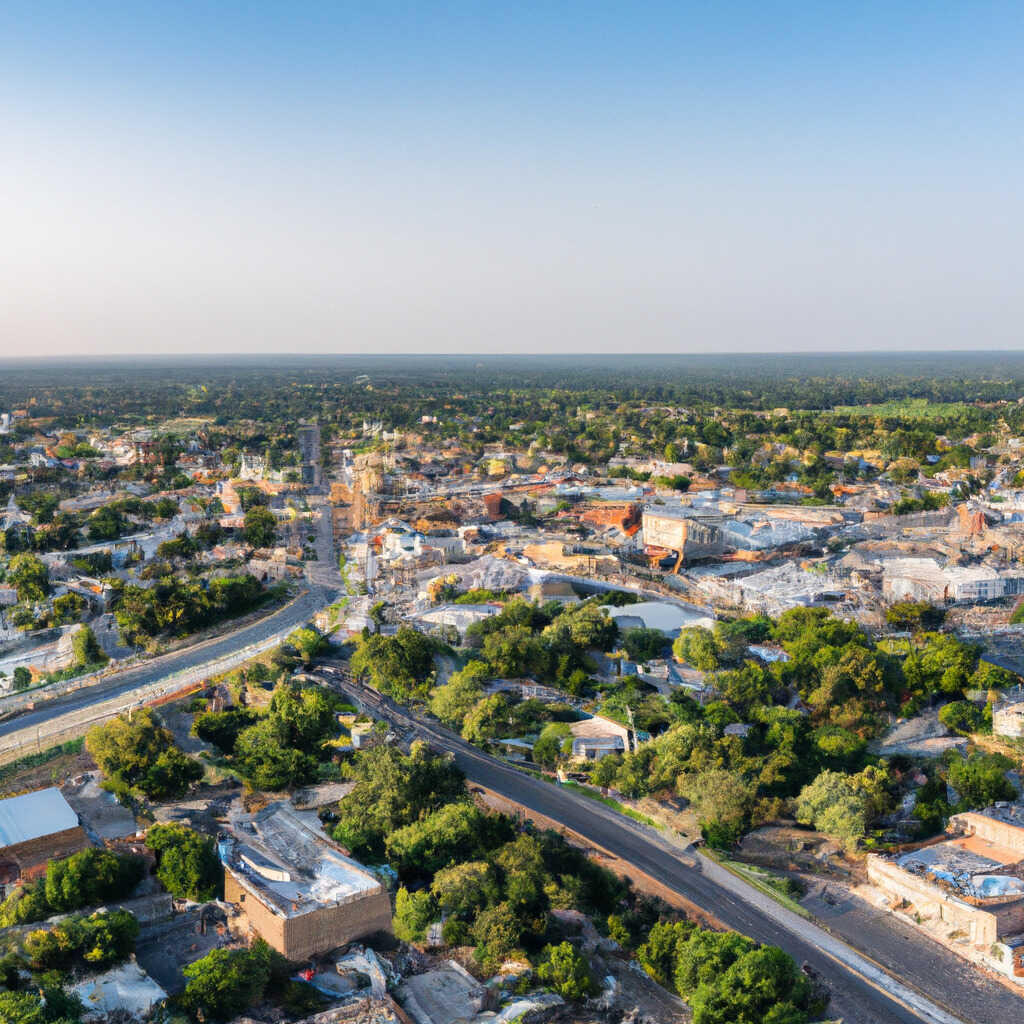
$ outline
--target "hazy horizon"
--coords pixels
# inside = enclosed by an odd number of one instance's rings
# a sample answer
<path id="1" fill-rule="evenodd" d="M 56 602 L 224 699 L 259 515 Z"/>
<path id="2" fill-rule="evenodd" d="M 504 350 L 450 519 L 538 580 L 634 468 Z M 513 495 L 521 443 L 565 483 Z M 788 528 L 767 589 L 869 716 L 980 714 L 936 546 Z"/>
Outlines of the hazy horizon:
<path id="1" fill-rule="evenodd" d="M 0 358 L 216 354 L 745 353 L 1016 351 L 1023 347 L 1024 291 L 1019 285 L 1024 155 L 1016 118 L 1024 96 L 1024 7 L 1009 3 L 812 5 L 803 3 L 519 4 L 130 4 L 113 0 L 90 5 L 14 0 L 0 8 L 0 193 L 5 243 L 0 258 Z"/>

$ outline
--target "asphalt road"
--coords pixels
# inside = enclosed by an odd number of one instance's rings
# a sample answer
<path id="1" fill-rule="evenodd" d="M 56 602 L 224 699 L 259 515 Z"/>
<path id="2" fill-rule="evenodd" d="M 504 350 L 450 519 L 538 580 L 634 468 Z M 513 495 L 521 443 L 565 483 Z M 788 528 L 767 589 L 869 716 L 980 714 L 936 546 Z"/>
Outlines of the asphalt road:
<path id="1" fill-rule="evenodd" d="M 660 834 L 568 789 L 543 782 L 477 750 L 445 728 L 421 721 L 376 692 L 336 679 L 371 711 L 374 705 L 396 725 L 411 728 L 435 748 L 451 752 L 467 779 L 559 822 L 702 907 L 730 927 L 759 941 L 781 947 L 801 963 L 807 962 L 828 983 L 833 995 L 829 1016 L 842 1017 L 845 1024 L 908 1024 L 915 1022 L 963 1021 L 972 1024 L 996 1024 L 1020 1018 L 1024 1006 L 1019 997 L 980 973 L 950 972 L 941 994 L 936 994 L 936 974 L 928 960 L 930 951 L 928 942 L 907 943 L 903 956 L 887 956 L 888 973 L 815 924 L 787 910 L 705 858 L 683 853 Z"/>
<path id="2" fill-rule="evenodd" d="M 233 632 L 169 654 L 114 675 L 108 679 L 56 699 L 42 701 L 37 708 L 19 714 L 0 722 L 0 747 L 4 736 L 88 707 L 100 701 L 127 694 L 140 687 L 152 684 L 183 670 L 199 666 L 230 655 L 266 639 L 276 633 L 308 622 L 314 614 L 332 599 L 333 591 L 321 586 L 313 586 L 290 604 L 274 613 Z"/>

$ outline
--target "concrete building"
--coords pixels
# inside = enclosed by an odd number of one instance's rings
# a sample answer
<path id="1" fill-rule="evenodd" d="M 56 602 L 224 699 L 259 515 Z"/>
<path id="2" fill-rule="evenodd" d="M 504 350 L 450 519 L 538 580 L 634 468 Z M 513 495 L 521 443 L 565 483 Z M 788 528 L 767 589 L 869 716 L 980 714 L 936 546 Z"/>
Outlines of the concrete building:
<path id="1" fill-rule="evenodd" d="M 871 854 L 867 860 L 868 879 L 880 890 L 889 908 L 915 923 L 965 957 L 998 970 L 1024 985 L 1024 806 L 1001 804 L 983 811 L 954 815 L 950 820 L 948 838 L 893 857 Z"/>
<path id="2" fill-rule="evenodd" d="M 281 803 L 272 805 L 253 817 L 233 819 L 231 836 L 220 841 L 217 848 L 225 870 L 225 899 L 240 911 L 235 930 L 258 935 L 290 960 L 300 961 L 372 934 L 391 931 L 391 902 L 382 881 L 349 857 L 323 833 L 315 816 L 301 815 Z"/>
<path id="3" fill-rule="evenodd" d="M 1006 693 L 992 706 L 992 728 L 995 735 L 1014 738 L 1024 738 L 1024 691 L 1019 688 Z"/>
<path id="4" fill-rule="evenodd" d="M 88 847 L 90 843 L 77 815 L 57 788 L 52 787 L 0 800 L 0 889 L 41 875 L 50 860 L 69 856 Z"/>
<path id="5" fill-rule="evenodd" d="M 681 514 L 645 510 L 642 517 L 643 543 L 650 557 L 662 558 L 671 553 L 677 556 L 675 570 L 688 561 L 706 558 L 720 558 L 725 551 L 725 538 L 716 523 Z"/>

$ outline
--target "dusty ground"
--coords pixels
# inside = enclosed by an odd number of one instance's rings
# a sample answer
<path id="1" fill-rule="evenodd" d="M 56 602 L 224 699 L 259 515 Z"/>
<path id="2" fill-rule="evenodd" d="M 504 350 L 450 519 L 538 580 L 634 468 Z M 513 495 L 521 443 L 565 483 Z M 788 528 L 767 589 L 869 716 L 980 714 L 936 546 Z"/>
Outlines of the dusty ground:
<path id="1" fill-rule="evenodd" d="M 113 795 L 100 787 L 101 772 L 95 771 L 73 779 L 62 787 L 63 794 L 78 816 L 83 827 L 94 841 L 123 838 L 134 835 L 137 828 L 136 819 L 130 809 L 120 804 Z"/>
<path id="2" fill-rule="evenodd" d="M 181 972 L 181 968 L 203 956 L 211 950 L 229 942 L 231 937 L 223 925 L 210 920 L 208 911 L 205 926 L 199 908 L 176 914 L 171 921 L 146 930 L 141 934 L 137 944 L 136 958 L 140 965 L 169 993 L 173 994 L 184 989 L 185 980 Z"/>
<path id="3" fill-rule="evenodd" d="M 651 979 L 634 961 L 630 962 L 610 956 L 604 963 L 608 974 L 615 978 L 619 985 L 619 993 L 614 1002 L 625 1013 L 636 1009 L 639 1013 L 638 1020 L 668 1024 L 686 1024 L 693 1019 L 689 1008 L 682 1000 L 668 992 Z"/>
<path id="4" fill-rule="evenodd" d="M 857 884 L 866 879 L 863 859 L 847 855 L 837 844 L 821 834 L 794 826 L 770 825 L 756 830 L 746 835 L 733 855 L 736 860 L 753 864 L 792 876 L 807 875 L 838 882 Z"/>
<path id="5" fill-rule="evenodd" d="M 909 756 L 938 757 L 951 747 L 965 747 L 967 742 L 966 738 L 954 736 L 938 719 L 938 709 L 928 709 L 907 720 L 898 722 L 880 739 L 871 744 L 872 752 L 884 755 L 901 754 Z"/>
<path id="6" fill-rule="evenodd" d="M 55 785 L 59 786 L 69 780 L 86 772 L 96 770 L 96 764 L 88 753 L 83 750 L 81 753 L 61 755 L 40 766 L 26 769 L 3 780 L 0 784 L 0 798 Z"/>

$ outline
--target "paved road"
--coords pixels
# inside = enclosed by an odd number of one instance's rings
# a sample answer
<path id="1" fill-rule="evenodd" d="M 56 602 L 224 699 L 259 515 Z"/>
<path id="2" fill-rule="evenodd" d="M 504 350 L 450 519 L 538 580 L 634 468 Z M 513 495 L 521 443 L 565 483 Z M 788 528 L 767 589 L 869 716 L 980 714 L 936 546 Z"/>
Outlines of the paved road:
<path id="1" fill-rule="evenodd" d="M 845 1024 L 905 1024 L 909 1022 L 997 1024 L 1020 1018 L 1024 1006 L 1018 997 L 993 980 L 980 976 L 950 975 L 948 985 L 938 994 L 936 972 L 918 962 L 929 957 L 928 943 L 907 944 L 906 954 L 891 964 L 889 974 L 826 931 L 781 906 L 705 858 L 683 853 L 656 832 L 572 791 L 537 780 L 470 746 L 449 730 L 417 719 L 372 691 L 332 677 L 372 711 L 375 706 L 395 724 L 413 730 L 436 748 L 451 752 L 469 780 L 493 790 L 522 805 L 558 821 L 714 914 L 728 926 L 763 942 L 781 946 L 799 962 L 808 962 L 828 983 L 834 996 L 830 1014 L 843 1017 Z M 924 991 L 958 1009 L 948 1011 L 924 995 Z"/>
<path id="2" fill-rule="evenodd" d="M 334 598 L 334 592 L 325 587 L 313 586 L 289 605 L 268 616 L 228 634 L 161 657 L 151 662 L 132 667 L 101 682 L 53 700 L 44 701 L 36 709 L 19 714 L 0 722 L 0 748 L 6 735 L 35 726 L 88 707 L 100 701 L 127 694 L 140 687 L 149 685 L 183 670 L 200 666 L 243 650 L 250 645 L 258 643 L 278 632 L 308 622 L 313 614 Z"/>

